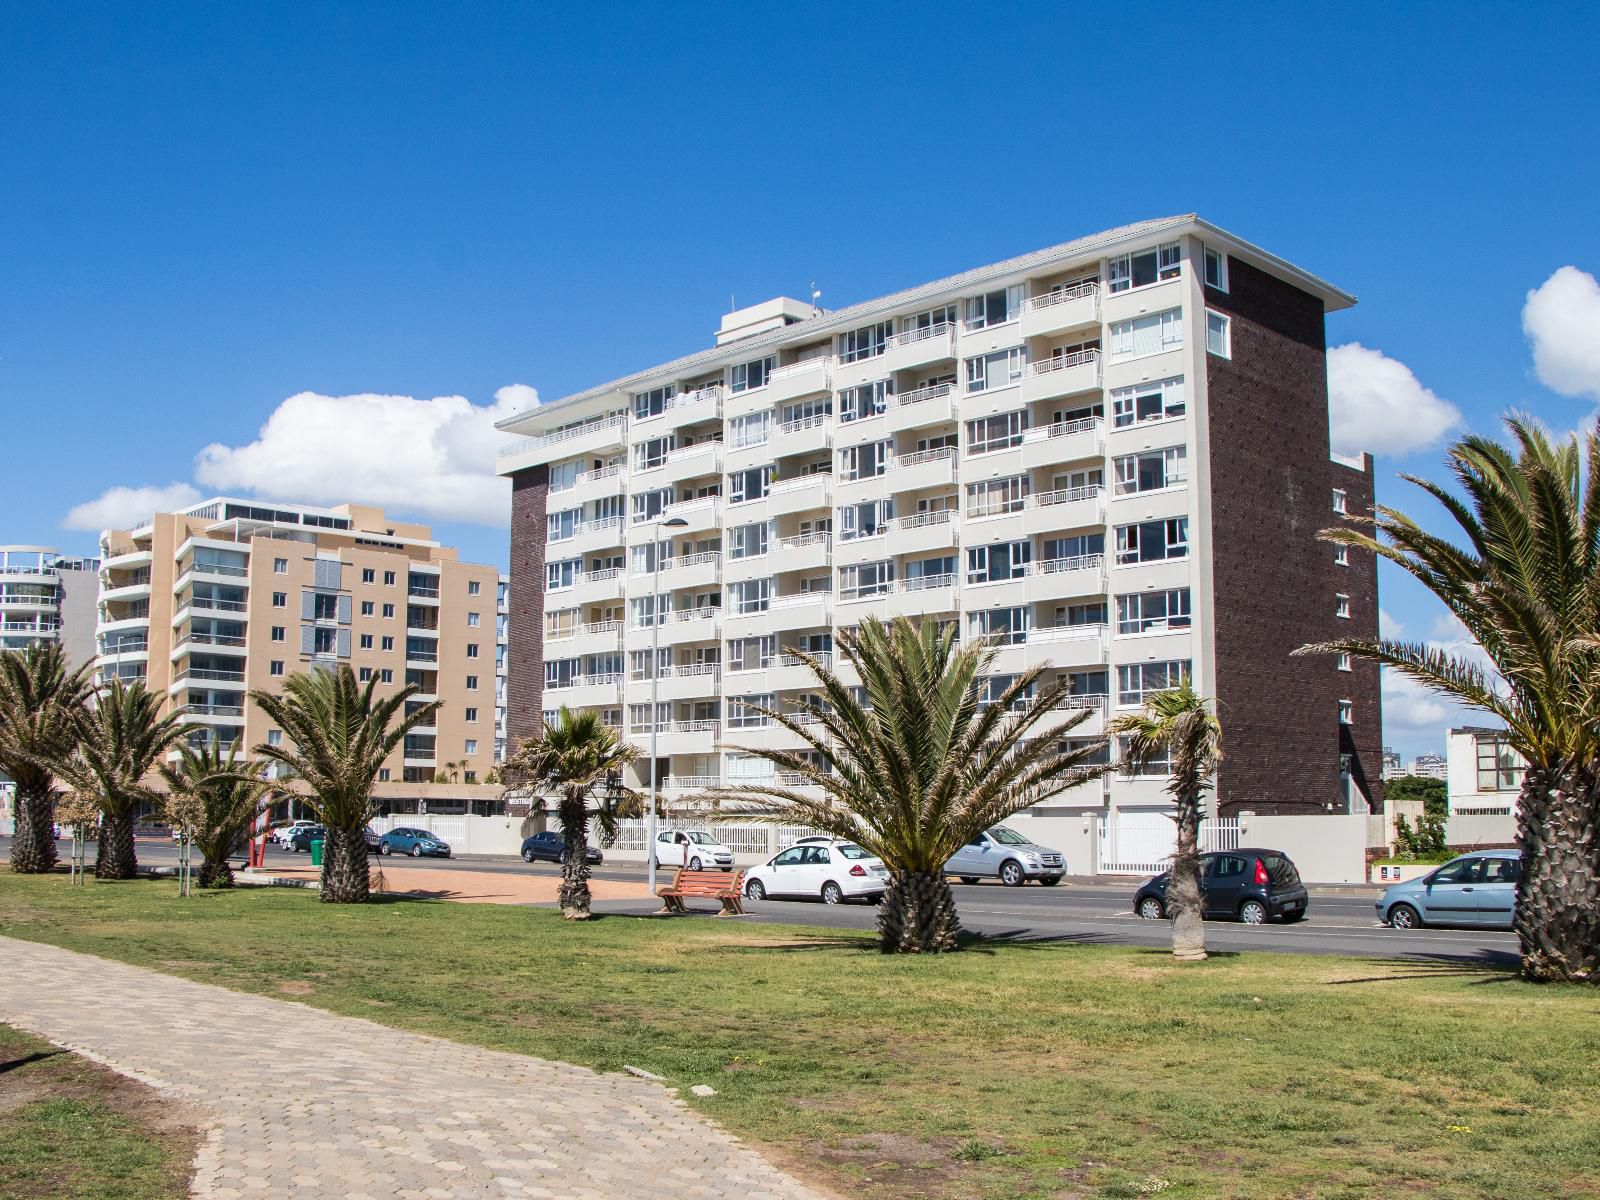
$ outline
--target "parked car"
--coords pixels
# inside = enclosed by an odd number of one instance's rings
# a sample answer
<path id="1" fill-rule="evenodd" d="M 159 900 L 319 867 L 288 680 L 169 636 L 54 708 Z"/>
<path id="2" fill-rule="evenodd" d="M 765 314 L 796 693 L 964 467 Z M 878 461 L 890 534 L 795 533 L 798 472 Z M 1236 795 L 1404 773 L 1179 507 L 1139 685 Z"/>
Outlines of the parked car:
<path id="1" fill-rule="evenodd" d="M 1409 929 L 1427 925 L 1455 925 L 1509 929 L 1513 927 L 1517 884 L 1521 874 L 1520 851 L 1503 849 L 1472 852 L 1454 859 L 1422 877 L 1388 887 L 1376 904 L 1378 919 L 1397 929 Z"/>
<path id="2" fill-rule="evenodd" d="M 1033 878 L 1045 886 L 1056 886 L 1065 873 L 1065 860 L 1061 852 L 1036 845 L 1025 836 L 1005 826 L 995 826 L 975 838 L 959 850 L 946 864 L 945 874 L 958 876 L 963 883 L 974 884 L 985 878 L 998 877 L 1004 885 L 1016 887 Z"/>
<path id="3" fill-rule="evenodd" d="M 277 827 L 272 834 L 272 839 L 285 849 L 289 849 L 294 833 L 301 828 L 317 826 L 318 822 L 308 819 L 297 819 L 291 823 Z"/>
<path id="4" fill-rule="evenodd" d="M 1200 855 L 1203 914 L 1206 918 L 1235 918 L 1247 924 L 1261 924 L 1275 917 L 1291 923 L 1303 920 L 1308 910 L 1308 894 L 1291 859 L 1281 851 L 1256 847 Z M 1162 919 L 1167 915 L 1166 894 L 1171 874 L 1170 869 L 1145 882 L 1134 895 L 1134 911 L 1144 919 Z"/>
<path id="5" fill-rule="evenodd" d="M 370 826 L 365 826 L 362 831 L 368 854 L 376 854 L 381 852 L 381 838 Z"/>
<path id="6" fill-rule="evenodd" d="M 875 903 L 882 899 L 889 878 L 885 863 L 856 844 L 836 839 L 809 838 L 785 850 L 747 872 L 744 891 L 750 899 L 805 898 L 836 904 L 851 899 L 861 899 Z"/>
<path id="7" fill-rule="evenodd" d="M 380 854 L 405 853 L 413 857 L 430 856 L 451 857 L 450 845 L 429 831 L 407 827 L 398 827 L 387 832 L 377 839 Z"/>
<path id="8" fill-rule="evenodd" d="M 324 840 L 326 832 L 325 827 L 319 824 L 297 825 L 291 832 L 286 849 L 294 853 L 309 852 L 311 840 Z"/>
<path id="9" fill-rule="evenodd" d="M 697 830 L 683 831 L 662 831 L 657 838 L 654 851 L 657 864 L 663 866 L 684 866 L 691 870 L 717 868 L 731 872 L 734 864 L 732 852 L 707 832 Z"/>
<path id="10" fill-rule="evenodd" d="M 561 834 L 555 831 L 545 831 L 531 836 L 522 843 L 521 856 L 525 862 L 546 861 L 559 863 L 563 860 L 565 849 L 565 841 Z M 585 859 L 591 866 L 603 863 L 603 855 L 598 848 L 592 845 L 586 845 Z"/>

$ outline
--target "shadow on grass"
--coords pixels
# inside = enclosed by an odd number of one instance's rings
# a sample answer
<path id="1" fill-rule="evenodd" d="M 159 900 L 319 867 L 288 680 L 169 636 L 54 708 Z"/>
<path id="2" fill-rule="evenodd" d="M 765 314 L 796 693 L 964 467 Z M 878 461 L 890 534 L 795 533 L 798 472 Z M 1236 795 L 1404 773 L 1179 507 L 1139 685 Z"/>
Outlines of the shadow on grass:
<path id="1" fill-rule="evenodd" d="M 1413 980 L 1461 979 L 1476 985 L 1515 982 L 1519 979 L 1520 958 L 1515 953 L 1485 949 L 1469 954 L 1433 953 L 1418 954 L 1404 959 L 1363 958 L 1357 960 L 1375 970 L 1385 966 L 1399 968 L 1382 973 L 1328 981 L 1330 986 L 1369 983 L 1386 983 Z"/>
<path id="2" fill-rule="evenodd" d="M 0 1074 L 4 1074 L 31 1064 L 56 1057 L 66 1053 L 65 1051 L 57 1049 L 35 1052 L 16 1059 L 0 1062 Z"/>

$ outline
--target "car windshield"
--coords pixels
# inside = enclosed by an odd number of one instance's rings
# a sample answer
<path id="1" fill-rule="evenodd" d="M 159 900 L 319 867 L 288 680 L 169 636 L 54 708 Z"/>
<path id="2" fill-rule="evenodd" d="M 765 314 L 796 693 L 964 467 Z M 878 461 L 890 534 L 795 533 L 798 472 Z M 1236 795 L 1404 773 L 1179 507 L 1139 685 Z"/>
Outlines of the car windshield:
<path id="1" fill-rule="evenodd" d="M 1001 844 L 1008 845 L 1026 845 L 1031 844 L 1029 839 L 1003 826 L 997 826 L 987 831 L 990 838 Z"/>
<path id="2" fill-rule="evenodd" d="M 699 845 L 714 845 L 718 844 L 714 838 L 703 832 L 695 831 L 688 834 L 689 840 Z"/>
<path id="3" fill-rule="evenodd" d="M 1262 859 L 1272 884 L 1276 886 L 1292 886 L 1301 883 L 1296 867 L 1287 857 L 1280 855 L 1265 855 Z"/>
<path id="4" fill-rule="evenodd" d="M 849 843 L 840 843 L 834 848 L 846 859 L 855 860 L 866 859 L 874 856 L 857 845 Z"/>

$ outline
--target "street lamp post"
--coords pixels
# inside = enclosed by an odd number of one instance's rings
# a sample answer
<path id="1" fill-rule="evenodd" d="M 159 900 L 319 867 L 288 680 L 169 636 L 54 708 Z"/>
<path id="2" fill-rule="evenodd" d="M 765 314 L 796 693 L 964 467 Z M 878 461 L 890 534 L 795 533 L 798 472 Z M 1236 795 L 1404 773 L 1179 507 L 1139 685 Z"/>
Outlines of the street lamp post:
<path id="1" fill-rule="evenodd" d="M 657 859 L 656 850 L 658 793 L 657 758 L 659 715 L 659 630 L 663 615 L 660 602 L 659 577 L 661 562 L 661 530 L 687 527 L 688 522 L 679 516 L 662 522 L 659 518 L 651 526 L 653 536 L 652 555 L 652 608 L 650 745 L 649 782 L 649 808 L 647 822 L 647 886 L 651 895 L 655 896 Z"/>

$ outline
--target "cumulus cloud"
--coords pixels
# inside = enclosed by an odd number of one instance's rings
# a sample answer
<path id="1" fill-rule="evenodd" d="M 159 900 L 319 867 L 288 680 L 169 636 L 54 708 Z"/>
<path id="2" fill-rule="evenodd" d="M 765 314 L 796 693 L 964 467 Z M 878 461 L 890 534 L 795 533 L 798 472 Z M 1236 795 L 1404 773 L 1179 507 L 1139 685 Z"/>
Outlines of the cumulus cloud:
<path id="1" fill-rule="evenodd" d="M 1483 724 L 1494 719 L 1482 710 L 1471 708 L 1430 690 L 1397 671 L 1386 667 L 1382 673 L 1382 701 L 1384 728 L 1408 731 L 1437 730 L 1442 741 L 1445 728 L 1467 724 Z M 1492 686 L 1500 690 L 1504 685 L 1487 654 L 1456 616 L 1449 613 L 1438 613 L 1433 621 L 1426 641 L 1431 648 L 1443 650 L 1460 660 L 1476 665 L 1487 672 Z M 1386 637 L 1401 637 L 1401 626 L 1380 610 L 1380 623 Z"/>
<path id="2" fill-rule="evenodd" d="M 105 529 L 126 529 L 134 527 L 157 512 L 170 512 L 190 505 L 201 499 L 198 491 L 188 483 L 175 482 L 165 486 L 112 487 L 95 500 L 84 502 L 71 509 L 62 522 L 64 529 L 98 532 Z"/>
<path id="3" fill-rule="evenodd" d="M 394 512 L 497 526 L 509 524 L 509 484 L 494 475 L 496 451 L 506 438 L 493 428 L 497 421 L 538 404 L 538 391 L 522 384 L 499 388 L 491 405 L 479 406 L 458 395 L 421 399 L 408 396 L 366 394 L 331 396 L 305 391 L 281 402 L 252 442 L 236 447 L 212 443 L 196 457 L 196 480 L 217 491 L 243 491 L 267 497 L 314 503 L 358 502 L 379 505 Z"/>
<path id="4" fill-rule="evenodd" d="M 1379 613 L 1379 625 L 1380 637 L 1390 640 L 1398 640 L 1403 637 L 1405 625 L 1380 606 Z"/>
<path id="5" fill-rule="evenodd" d="M 1422 385 L 1407 365 L 1355 342 L 1331 348 L 1328 353 L 1328 374 L 1331 447 L 1338 452 L 1350 454 L 1365 450 L 1378 455 L 1404 455 L 1434 444 L 1463 421 L 1459 409 Z"/>
<path id="6" fill-rule="evenodd" d="M 1528 293 L 1522 316 L 1523 328 L 1533 351 L 1535 373 L 1541 382 L 1555 392 L 1572 397 L 1586 396 L 1600 401 L 1600 283 L 1593 276 L 1571 265 L 1559 268 L 1543 284 Z"/>

